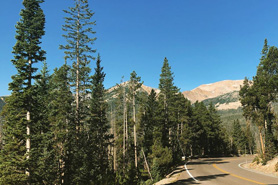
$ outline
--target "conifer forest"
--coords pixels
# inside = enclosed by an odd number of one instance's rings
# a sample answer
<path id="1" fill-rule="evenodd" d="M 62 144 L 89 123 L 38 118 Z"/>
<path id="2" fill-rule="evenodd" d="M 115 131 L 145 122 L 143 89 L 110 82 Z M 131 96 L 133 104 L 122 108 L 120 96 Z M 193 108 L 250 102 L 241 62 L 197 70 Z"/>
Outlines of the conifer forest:
<path id="1" fill-rule="evenodd" d="M 23 0 L 24 7 L 20 13 L 20 20 L 16 23 L 15 44 L 12 51 L 13 55 L 12 63 L 16 70 L 9 85 L 10 95 L 5 100 L 5 105 L 1 113 L 0 154 L 0 185 L 15 184 L 19 185 L 32 184 L 48 184 L 113 185 L 152 184 L 162 179 L 174 169 L 190 157 L 227 156 L 243 154 L 258 154 L 258 160 L 265 163 L 278 154 L 278 130 L 277 117 L 273 110 L 273 104 L 277 100 L 278 74 L 278 49 L 274 46 L 269 47 L 266 39 L 261 54 L 261 59 L 257 69 L 257 74 L 250 80 L 246 78 L 239 93 L 243 111 L 247 123 L 244 127 L 236 119 L 229 132 L 222 122 L 215 107 L 211 103 L 208 107 L 202 102 L 191 103 L 174 83 L 174 73 L 171 69 L 170 61 L 165 57 L 161 59 L 161 71 L 159 79 L 158 89 L 152 89 L 148 92 L 142 89 L 144 79 L 134 71 L 130 71 L 129 81 L 123 80 L 108 90 L 104 87 L 106 73 L 102 63 L 101 55 L 94 46 L 96 41 L 94 13 L 88 0 L 73 0 L 74 7 L 65 8 L 65 22 L 61 27 L 64 33 L 61 37 L 67 42 L 59 47 L 64 53 L 64 61 L 59 61 L 60 67 L 51 72 L 48 68 L 46 52 L 42 46 L 42 38 L 45 34 L 45 15 L 41 6 L 44 0 Z M 254 129 L 249 129 L 252 125 L 259 134 L 254 136 Z"/>

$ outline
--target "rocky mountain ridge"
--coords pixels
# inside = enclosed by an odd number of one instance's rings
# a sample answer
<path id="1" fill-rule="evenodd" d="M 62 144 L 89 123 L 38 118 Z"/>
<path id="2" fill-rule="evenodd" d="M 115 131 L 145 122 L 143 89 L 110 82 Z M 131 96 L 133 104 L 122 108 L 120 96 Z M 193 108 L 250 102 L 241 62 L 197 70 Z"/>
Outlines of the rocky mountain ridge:
<path id="1" fill-rule="evenodd" d="M 193 103 L 197 101 L 201 102 L 202 101 L 207 105 L 211 103 L 219 110 L 221 110 L 238 109 L 241 105 L 239 101 L 239 92 L 240 88 L 243 84 L 243 80 L 223 80 L 225 81 L 221 81 L 209 84 L 203 84 L 192 90 L 182 92 L 183 95 Z M 157 94 L 161 91 L 160 90 L 155 88 L 150 87 L 143 84 L 140 91 L 144 91 L 149 94 L 150 93 L 153 88 Z M 118 86 L 117 85 L 107 90 L 108 94 L 109 93 L 115 90 Z M 127 81 L 120 84 L 121 86 L 126 87 L 128 86 L 128 81 Z"/>
<path id="2" fill-rule="evenodd" d="M 185 91 L 184 90 L 183 95 L 193 103 L 197 101 L 201 102 L 202 101 L 207 105 L 211 102 L 214 106 L 215 104 L 216 109 L 221 110 L 237 109 L 242 106 L 239 100 L 239 92 L 240 88 L 243 84 L 243 80 L 223 80 L 225 81 L 221 81 L 209 84 L 205 84 L 198 87 L 190 91 Z"/>
<path id="3" fill-rule="evenodd" d="M 183 92 L 184 96 L 188 99 L 193 103 L 197 102 L 195 101 L 200 101 L 198 102 L 208 99 L 213 98 L 229 93 L 240 90 L 240 86 L 243 85 L 243 80 L 226 80 L 217 82 L 214 83 L 201 85 L 198 87 L 190 91 L 185 91 Z"/>

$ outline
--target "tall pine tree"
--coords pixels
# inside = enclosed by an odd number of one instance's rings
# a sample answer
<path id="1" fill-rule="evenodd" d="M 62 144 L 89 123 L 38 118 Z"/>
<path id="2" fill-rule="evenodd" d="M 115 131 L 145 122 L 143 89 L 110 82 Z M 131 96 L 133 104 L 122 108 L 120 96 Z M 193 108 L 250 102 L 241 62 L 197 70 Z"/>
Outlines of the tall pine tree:
<path id="1" fill-rule="evenodd" d="M 136 123 L 136 93 L 137 89 L 141 87 L 142 85 L 141 81 L 141 77 L 137 76 L 136 72 L 134 70 L 130 75 L 129 87 L 130 89 L 132 99 L 132 103 L 133 121 L 133 125 L 134 131 L 133 129 L 134 137 L 134 156 L 135 166 L 137 169 L 138 163 L 138 156 L 137 152 L 138 152 L 137 144 L 137 140 Z"/>
<path id="2" fill-rule="evenodd" d="M 7 100 L 7 106 L 5 106 L 4 115 L 5 119 L 4 134 L 4 139 L 5 143 L 1 152 L 0 163 L 0 182 L 3 184 L 26 184 L 27 182 L 31 183 L 36 169 L 32 167 L 31 161 L 33 156 L 30 154 L 31 150 L 31 146 L 36 148 L 36 145 L 31 145 L 32 139 L 35 135 L 41 133 L 34 133 L 32 129 L 38 125 L 37 120 L 33 119 L 33 113 L 36 106 L 34 103 L 34 97 L 36 97 L 33 82 L 33 80 L 39 78 L 39 76 L 35 75 L 37 68 L 33 65 L 44 60 L 45 51 L 40 48 L 41 39 L 44 34 L 45 17 L 40 5 L 44 0 L 24 0 L 23 3 L 24 9 L 22 9 L 20 14 L 21 18 L 16 27 L 16 38 L 17 42 L 13 48 L 14 59 L 12 61 L 17 70 L 17 74 L 11 77 L 13 81 L 9 84 L 9 88 L 12 92 L 10 97 Z"/>
<path id="3" fill-rule="evenodd" d="M 85 167 L 84 173 L 88 175 L 84 178 L 84 184 L 109 184 L 113 178 L 112 168 L 109 164 L 109 156 L 108 149 L 111 145 L 110 141 L 112 136 L 109 133 L 109 126 L 106 113 L 108 106 L 104 99 L 105 95 L 105 90 L 103 82 L 104 82 L 105 74 L 100 64 L 101 63 L 100 56 L 98 55 L 96 64 L 95 73 L 92 77 L 91 93 L 91 97 L 89 111 L 89 119 L 87 124 L 86 145 L 86 155 L 84 163 Z"/>
<path id="4" fill-rule="evenodd" d="M 162 137 L 161 140 L 163 144 L 163 146 L 169 146 L 174 133 L 175 124 L 174 121 L 174 108 L 175 110 L 174 101 L 175 97 L 179 90 L 174 84 L 173 81 L 173 73 L 171 72 L 171 68 L 166 57 L 165 57 L 161 71 L 160 78 L 159 89 L 161 90 L 159 94 L 159 106 L 161 114 L 160 116 L 161 118 L 160 122 L 161 126 Z"/>
<path id="5" fill-rule="evenodd" d="M 65 51 L 66 58 L 72 61 L 72 85 L 75 90 L 75 95 L 76 119 L 77 129 L 80 130 L 82 120 L 86 111 L 86 98 L 88 94 L 89 86 L 89 74 L 91 70 L 89 66 L 90 62 L 90 59 L 95 59 L 91 54 L 97 51 L 91 48 L 97 38 L 93 37 L 96 32 L 92 30 L 96 22 L 91 20 L 94 14 L 89 7 L 88 0 L 74 0 L 74 7 L 70 7 L 69 10 L 63 10 L 69 16 L 65 18 L 65 25 L 63 25 L 63 31 L 67 32 L 63 36 L 66 40 L 67 44 L 59 46 Z"/>
<path id="6" fill-rule="evenodd" d="M 72 181 L 73 171 L 74 171 L 71 158 L 72 159 L 75 135 L 75 125 L 73 121 L 73 110 L 72 106 L 73 100 L 73 96 L 70 90 L 69 77 L 69 73 L 70 67 L 65 64 L 61 67 L 59 69 L 55 69 L 53 74 L 50 80 L 49 111 L 48 115 L 48 119 L 50 123 L 50 132 L 47 136 L 49 139 L 47 143 L 48 148 L 47 149 L 48 153 L 47 158 L 45 162 L 48 169 L 52 169 L 46 171 L 47 178 L 47 182 L 54 184 L 61 184 L 63 183 L 68 184 Z"/>

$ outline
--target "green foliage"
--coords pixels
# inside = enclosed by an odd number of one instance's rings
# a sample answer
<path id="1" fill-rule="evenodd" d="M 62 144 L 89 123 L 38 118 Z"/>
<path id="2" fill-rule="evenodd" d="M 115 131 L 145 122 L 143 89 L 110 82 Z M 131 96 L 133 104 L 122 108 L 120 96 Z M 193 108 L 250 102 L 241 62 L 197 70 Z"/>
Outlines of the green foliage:
<path id="1" fill-rule="evenodd" d="M 66 182 L 72 175 L 70 168 L 68 166 L 73 163 L 71 156 L 72 150 L 73 152 L 74 138 L 75 126 L 73 122 L 72 112 L 73 112 L 72 106 L 73 98 L 72 94 L 70 90 L 68 73 L 69 75 L 69 66 L 63 65 L 60 69 L 55 69 L 53 74 L 50 80 L 50 91 L 49 100 L 49 112 L 48 119 L 50 123 L 50 130 L 48 144 L 48 155 L 47 160 L 50 169 L 49 176 L 48 182 L 57 183 L 61 183 L 63 179 Z"/>
<path id="2" fill-rule="evenodd" d="M 152 154 L 151 158 L 153 159 L 152 166 L 152 173 L 154 177 L 155 180 L 159 180 L 163 177 L 171 170 L 171 166 L 173 161 L 172 155 L 173 155 L 171 151 L 168 147 L 163 147 L 161 142 L 159 140 L 155 140 L 154 143 L 154 145 L 152 147 Z"/>
<path id="3" fill-rule="evenodd" d="M 7 99 L 7 104 L 3 110 L 4 124 L 3 132 L 4 144 L 1 151 L 0 160 L 0 180 L 1 184 L 16 184 L 37 183 L 40 181 L 37 176 L 38 172 L 35 167 L 39 160 L 38 156 L 41 150 L 34 150 L 35 148 L 39 148 L 39 139 L 42 132 L 35 132 L 40 129 L 42 125 L 36 118 L 36 114 L 37 96 L 35 87 L 31 81 L 41 79 L 40 75 L 35 75 L 37 68 L 33 65 L 44 60 L 45 51 L 41 49 L 40 44 L 41 44 L 40 40 L 44 34 L 45 17 L 40 5 L 44 0 L 24 0 L 23 3 L 24 8 L 20 13 L 21 18 L 16 27 L 16 35 L 15 37 L 17 41 L 13 49 L 14 58 L 12 62 L 18 73 L 12 76 L 12 81 L 9 85 L 9 88 L 12 92 L 11 96 Z M 30 153 L 26 153 L 25 143 L 28 137 L 32 141 Z M 31 132 L 30 136 L 26 134 L 26 127 L 29 126 Z M 31 116 L 31 120 L 27 121 L 26 116 L 27 112 L 29 112 Z M 25 171 L 31 172 L 28 177 L 25 172 Z"/>
<path id="4" fill-rule="evenodd" d="M 160 92 L 158 96 L 158 110 L 159 114 L 158 116 L 159 120 L 160 130 L 162 134 L 160 140 L 161 138 L 162 145 L 163 147 L 167 147 L 166 146 L 171 148 L 173 154 L 176 154 L 176 148 L 177 138 L 175 135 L 177 128 L 177 124 L 175 121 L 176 119 L 175 114 L 176 108 L 175 103 L 176 103 L 175 99 L 177 94 L 179 90 L 174 84 L 173 79 L 173 73 L 171 72 L 171 68 L 166 57 L 165 57 L 161 71 L 160 77 L 160 81 L 159 86 Z M 173 160 L 176 160 L 175 156 Z"/>
<path id="5" fill-rule="evenodd" d="M 92 49 L 96 37 L 94 37 L 95 31 L 93 31 L 93 27 L 96 22 L 91 20 L 94 14 L 89 7 L 88 0 L 74 0 L 74 7 L 70 7 L 69 10 L 63 10 L 69 16 L 65 18 L 65 25 L 63 25 L 63 31 L 67 32 L 63 36 L 66 40 L 67 44 L 63 45 L 60 45 L 60 49 L 63 49 L 65 54 L 65 58 L 72 61 L 72 74 L 71 78 L 72 82 L 71 86 L 75 87 L 76 93 L 77 98 L 76 103 L 80 101 L 84 100 L 86 94 L 89 88 L 89 78 L 91 70 L 89 66 L 90 60 L 95 58 L 90 54 L 95 53 L 96 50 Z M 82 104 L 80 107 L 81 110 L 77 110 L 82 114 Z M 81 116 L 80 114 L 76 116 Z"/>
<path id="6" fill-rule="evenodd" d="M 86 147 L 84 151 L 85 156 L 80 156 L 84 158 L 84 162 L 85 166 L 84 173 L 83 182 L 87 184 L 109 184 L 109 177 L 113 173 L 109 166 L 109 160 L 108 147 L 111 146 L 110 143 L 111 136 L 109 133 L 109 127 L 106 115 L 107 104 L 104 100 L 105 89 L 103 84 L 105 76 L 103 69 L 100 65 L 101 60 L 99 54 L 96 63 L 95 73 L 92 77 L 91 95 L 88 120 L 86 124 L 85 131 L 84 139 L 85 139 L 84 143 Z"/>
<path id="7" fill-rule="evenodd" d="M 247 145 L 247 141 L 248 142 L 245 134 L 243 130 L 240 125 L 239 120 L 235 120 L 233 124 L 232 136 L 233 140 L 233 144 L 235 148 L 235 151 L 232 151 L 236 154 L 238 154 L 238 152 L 240 152 L 239 154 L 243 154 L 241 153 L 246 152 Z"/>
<path id="8" fill-rule="evenodd" d="M 260 162 L 260 157 L 256 155 L 252 162 L 252 163 L 256 162 L 256 164 L 259 164 Z"/>
<path id="9" fill-rule="evenodd" d="M 150 95 L 149 95 L 146 103 L 141 112 L 139 126 L 139 140 L 141 137 L 141 141 L 138 142 L 143 146 L 146 157 L 151 153 L 151 147 L 153 144 L 153 138 L 157 136 L 155 134 L 154 132 L 157 127 L 158 127 L 157 118 L 157 106 L 158 104 L 156 100 L 156 94 L 154 90 L 152 88 Z"/>

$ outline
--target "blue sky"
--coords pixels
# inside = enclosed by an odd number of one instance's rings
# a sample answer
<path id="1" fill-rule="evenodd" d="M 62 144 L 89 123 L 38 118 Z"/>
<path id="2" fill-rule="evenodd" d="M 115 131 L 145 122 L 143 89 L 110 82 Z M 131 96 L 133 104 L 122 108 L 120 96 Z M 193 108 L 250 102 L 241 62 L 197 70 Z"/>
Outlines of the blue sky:
<path id="1" fill-rule="evenodd" d="M 200 85 L 225 80 L 235 80 L 242 79 L 246 76 L 251 79 L 255 74 L 264 40 L 268 39 L 270 45 L 275 45 L 278 41 L 278 1 L 274 0 L 261 1 L 257 0 L 232 0 L 228 1 L 218 0 L 89 0 L 90 6 L 95 13 L 93 19 L 98 24 L 94 27 L 97 39 L 93 47 L 100 53 L 106 76 L 104 87 L 108 88 L 120 82 L 122 76 L 125 76 L 125 80 L 129 80 L 129 75 L 134 69 L 146 85 L 157 88 L 159 83 L 159 78 L 164 57 L 167 57 L 175 75 L 174 82 L 182 91 L 192 89 Z M 13 57 L 12 48 L 16 42 L 14 38 L 16 22 L 20 19 L 19 13 L 22 8 L 22 0 L 8 0 L 1 2 L 0 21 L 1 25 L 0 34 L 0 95 L 9 95 L 8 84 L 11 80 L 10 76 L 15 74 L 16 70 L 10 61 Z M 61 27 L 64 23 L 64 14 L 62 10 L 72 5 L 72 0 L 47 0 L 42 5 L 46 18 L 46 34 L 42 40 L 42 47 L 47 53 L 47 62 L 51 70 L 62 65 L 64 61 L 64 52 L 58 49 L 59 45 L 65 43 Z M 94 69 L 94 61 L 90 66 Z"/>

